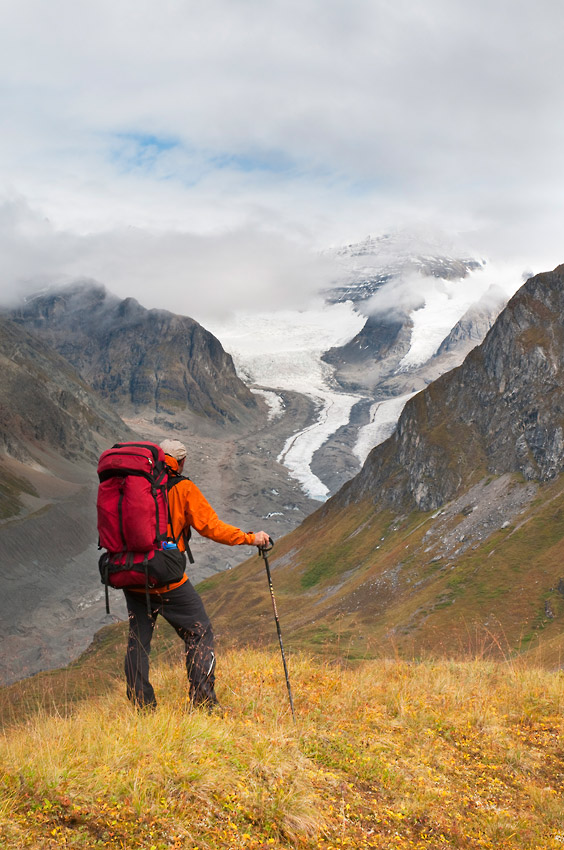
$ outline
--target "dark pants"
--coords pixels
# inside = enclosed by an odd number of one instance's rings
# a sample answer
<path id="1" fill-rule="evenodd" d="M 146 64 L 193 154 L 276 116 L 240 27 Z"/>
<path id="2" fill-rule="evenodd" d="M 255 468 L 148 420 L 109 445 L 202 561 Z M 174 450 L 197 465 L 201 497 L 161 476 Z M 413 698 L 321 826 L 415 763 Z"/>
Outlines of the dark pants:
<path id="1" fill-rule="evenodd" d="M 148 613 L 146 594 L 124 590 L 129 616 L 129 634 L 125 665 L 128 698 L 139 707 L 156 707 L 156 700 L 153 688 L 149 681 L 149 657 L 151 641 L 157 617 L 159 613 L 170 623 L 184 642 L 190 699 L 193 705 L 205 704 L 210 708 L 218 703 L 214 690 L 215 676 L 215 660 L 213 631 L 201 598 L 188 580 L 183 585 L 169 592 L 151 595 L 151 614 Z"/>

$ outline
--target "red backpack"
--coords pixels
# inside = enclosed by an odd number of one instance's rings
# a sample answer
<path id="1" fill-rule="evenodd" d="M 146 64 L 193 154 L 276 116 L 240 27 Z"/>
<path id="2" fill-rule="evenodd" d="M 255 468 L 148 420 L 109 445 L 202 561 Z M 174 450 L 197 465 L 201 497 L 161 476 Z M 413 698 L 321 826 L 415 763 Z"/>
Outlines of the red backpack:
<path id="1" fill-rule="evenodd" d="M 168 509 L 167 487 L 168 477 L 163 450 L 156 444 L 146 441 L 117 443 L 101 454 L 98 465 L 99 484 L 97 502 L 99 547 L 107 550 L 100 558 L 99 565 L 102 581 L 106 587 L 106 607 L 109 611 L 108 584 L 114 588 L 137 587 L 161 586 L 172 579 L 169 572 L 163 572 L 163 557 L 156 557 L 167 537 Z"/>

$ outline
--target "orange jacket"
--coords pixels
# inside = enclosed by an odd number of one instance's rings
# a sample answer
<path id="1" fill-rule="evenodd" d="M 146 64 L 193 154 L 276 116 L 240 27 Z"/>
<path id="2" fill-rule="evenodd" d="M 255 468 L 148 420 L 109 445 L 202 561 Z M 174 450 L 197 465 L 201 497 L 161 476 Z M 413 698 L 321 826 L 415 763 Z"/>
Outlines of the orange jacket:
<path id="1" fill-rule="evenodd" d="M 183 479 L 171 488 L 168 495 L 170 517 L 171 521 L 168 528 L 168 535 L 176 541 L 180 551 L 186 551 L 186 543 L 183 536 L 183 532 L 187 534 L 190 528 L 194 528 L 200 535 L 227 545 L 253 545 L 255 536 L 253 532 L 244 532 L 237 527 L 228 524 L 221 521 L 212 507 L 195 484 L 187 479 Z M 150 593 L 158 593 L 174 589 L 184 583 L 187 579 L 186 574 L 181 580 L 165 587 L 151 588 Z M 178 471 L 178 462 L 169 455 L 165 455 L 167 466 L 174 472 Z"/>
<path id="2" fill-rule="evenodd" d="M 223 522 L 218 517 L 216 513 L 198 488 L 191 480 L 184 479 L 170 489 L 168 498 L 171 522 L 169 526 L 169 535 L 178 541 L 178 548 L 184 552 L 186 548 L 182 533 L 192 527 L 201 535 L 220 543 L 233 546 L 242 544 L 253 545 L 255 535 L 251 532 L 247 533 L 236 527 Z M 178 469 L 178 462 L 166 454 L 166 463 L 173 472 Z"/>

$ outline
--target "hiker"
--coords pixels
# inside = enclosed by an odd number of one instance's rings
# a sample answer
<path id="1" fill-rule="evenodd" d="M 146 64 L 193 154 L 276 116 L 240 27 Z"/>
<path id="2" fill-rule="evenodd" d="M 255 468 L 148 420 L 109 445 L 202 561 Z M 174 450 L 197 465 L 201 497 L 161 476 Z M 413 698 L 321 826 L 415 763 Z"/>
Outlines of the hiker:
<path id="1" fill-rule="evenodd" d="M 200 597 L 184 572 L 180 580 L 149 589 L 150 603 L 148 610 L 145 588 L 124 588 L 129 617 L 129 634 L 125 665 L 128 698 L 137 706 L 150 709 L 156 707 L 156 698 L 149 680 L 149 657 L 151 641 L 157 617 L 159 613 L 170 623 L 184 642 L 190 701 L 194 706 L 202 705 L 211 710 L 218 705 L 214 687 L 215 679 L 215 659 L 213 630 Z M 222 522 L 194 483 L 182 475 L 186 456 L 186 448 L 179 440 L 167 439 L 161 443 L 169 478 L 168 486 L 169 522 L 167 536 L 168 542 L 163 545 L 163 552 L 182 560 L 181 570 L 186 564 L 186 553 L 193 563 L 188 542 L 192 527 L 202 536 L 227 545 L 252 545 L 266 548 L 269 544 L 269 536 L 264 530 L 253 534 Z"/>

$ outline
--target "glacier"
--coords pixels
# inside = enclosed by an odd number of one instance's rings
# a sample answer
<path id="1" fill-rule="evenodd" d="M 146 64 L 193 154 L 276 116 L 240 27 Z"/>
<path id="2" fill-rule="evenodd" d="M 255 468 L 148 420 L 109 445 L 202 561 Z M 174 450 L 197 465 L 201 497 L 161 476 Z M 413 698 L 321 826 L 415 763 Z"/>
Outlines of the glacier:
<path id="1" fill-rule="evenodd" d="M 367 319 L 355 309 L 351 302 L 340 302 L 335 304 L 315 303 L 302 311 L 284 310 L 273 313 L 260 313 L 239 311 L 230 318 L 207 322 L 207 326 L 232 356 L 239 376 L 266 400 L 270 408 L 270 416 L 279 416 L 282 410 L 281 398 L 272 390 L 284 390 L 301 393 L 313 401 L 317 410 L 316 421 L 287 440 L 278 458 L 311 498 L 323 501 L 329 496 L 329 488 L 311 471 L 311 462 L 314 454 L 336 430 L 349 422 L 351 409 L 363 396 L 345 393 L 333 381 L 333 368 L 321 360 L 322 354 L 332 347 L 346 344 L 360 331 Z"/>
<path id="2" fill-rule="evenodd" d="M 403 295 L 416 288 L 421 303 L 409 312 L 412 328 L 409 349 L 399 364 L 399 372 L 415 371 L 430 362 L 440 345 L 471 305 L 477 302 L 493 283 L 501 285 L 509 298 L 520 284 L 523 275 L 514 267 L 501 268 L 484 263 L 466 264 L 464 277 L 445 279 L 435 267 L 434 274 L 400 269 L 395 277 L 386 281 L 363 306 L 361 313 L 355 292 L 366 286 L 366 275 L 379 264 L 372 257 L 366 268 L 354 268 L 346 288 L 346 297 L 354 300 L 326 300 L 320 295 L 304 310 L 285 309 L 267 313 L 240 310 L 228 317 L 206 320 L 206 326 L 232 355 L 239 376 L 268 403 L 270 419 L 283 415 L 282 391 L 298 392 L 311 399 L 316 407 L 316 420 L 307 427 L 288 438 L 278 457 L 310 498 L 322 501 L 327 499 L 330 490 L 311 469 L 313 456 L 339 428 L 348 424 L 353 407 L 360 401 L 371 403 L 368 424 L 359 427 L 353 453 L 361 465 L 373 447 L 388 438 L 393 432 L 405 404 L 415 392 L 381 399 L 343 391 L 334 378 L 334 369 L 320 358 L 331 348 L 347 345 L 365 325 L 367 312 L 393 312 L 395 298 L 399 306 Z"/>
<path id="3" fill-rule="evenodd" d="M 360 428 L 356 443 L 353 451 L 362 466 L 372 448 L 386 440 L 394 432 L 399 418 L 407 401 L 417 393 L 413 392 L 400 396 L 382 400 L 371 405 L 368 424 Z"/>

